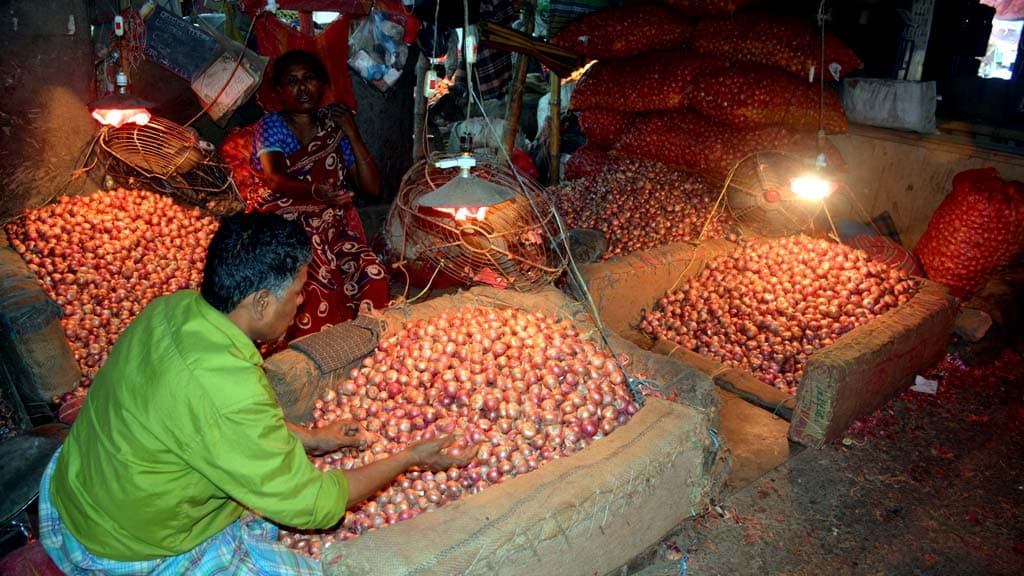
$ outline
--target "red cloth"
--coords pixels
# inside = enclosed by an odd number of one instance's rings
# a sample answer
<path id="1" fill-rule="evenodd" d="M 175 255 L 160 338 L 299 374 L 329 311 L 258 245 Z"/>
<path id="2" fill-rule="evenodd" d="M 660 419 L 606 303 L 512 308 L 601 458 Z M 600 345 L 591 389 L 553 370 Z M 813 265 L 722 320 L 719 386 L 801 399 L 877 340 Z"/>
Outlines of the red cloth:
<path id="1" fill-rule="evenodd" d="M 302 12 L 325 11 L 332 11 L 341 13 L 358 15 L 368 13 L 369 2 L 364 2 L 360 0 L 277 0 L 278 8 L 285 10 L 293 10 Z M 261 10 L 266 6 L 266 0 L 243 0 L 238 4 L 243 11 L 251 13 Z"/>
<path id="2" fill-rule="evenodd" d="M 1024 19 L 1024 0 L 981 0 L 982 3 L 996 8 L 996 18 L 1003 20 L 1020 20 Z"/>
<path id="3" fill-rule="evenodd" d="M 258 92 L 259 103 L 266 110 L 281 110 L 281 104 L 278 98 L 269 73 L 277 57 L 290 50 L 302 49 L 316 54 L 326 66 L 331 84 L 324 90 L 324 99 L 321 105 L 341 104 L 354 111 L 357 107 L 348 70 L 348 35 L 350 20 L 348 16 L 343 16 L 331 24 L 322 32 L 313 36 L 303 34 L 271 14 L 263 13 L 256 17 L 255 28 L 260 54 L 269 58 L 268 73 Z"/>
<path id="4" fill-rule="evenodd" d="M 0 559 L 0 574 L 11 576 L 63 576 L 62 572 L 51 560 L 40 542 L 35 540 L 9 553 Z"/>

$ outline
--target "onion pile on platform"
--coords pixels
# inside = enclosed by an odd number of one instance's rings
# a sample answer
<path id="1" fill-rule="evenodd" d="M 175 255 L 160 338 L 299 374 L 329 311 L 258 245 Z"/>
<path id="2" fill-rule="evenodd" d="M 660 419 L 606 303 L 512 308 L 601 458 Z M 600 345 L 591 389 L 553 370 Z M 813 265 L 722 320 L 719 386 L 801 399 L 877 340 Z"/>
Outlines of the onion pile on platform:
<path id="1" fill-rule="evenodd" d="M 697 239 L 707 223 L 703 239 L 723 237 L 731 219 L 720 206 L 717 214 L 707 222 L 719 190 L 700 177 L 673 169 L 657 162 L 623 159 L 612 162 L 596 176 L 564 183 L 553 190 L 557 207 L 569 227 L 597 229 L 604 233 L 608 241 L 607 257 L 648 249 L 670 243 Z"/>
<path id="2" fill-rule="evenodd" d="M 54 203 L 29 212 L 5 226 L 11 245 L 22 257 L 63 312 L 62 323 L 73 353 L 84 375 L 82 385 L 87 386 L 106 358 L 117 337 L 153 298 L 185 288 L 199 288 L 207 245 L 217 226 L 216 220 L 204 216 L 197 210 L 182 207 L 169 198 L 148 191 L 118 189 L 79 197 L 63 196 Z"/>
<path id="3" fill-rule="evenodd" d="M 623 425 L 638 409 L 618 361 L 594 342 L 581 336 L 571 323 L 536 313 L 471 307 L 412 322 L 384 342 L 345 380 L 317 401 L 312 427 L 321 427 L 338 419 L 356 419 L 378 438 L 362 453 L 348 449 L 312 459 L 320 470 L 355 468 L 388 456 L 421 439 L 451 434 L 460 436 L 448 451 L 460 451 L 479 444 L 479 454 L 463 469 L 453 468 L 441 472 L 411 471 L 399 476 L 390 486 L 368 502 L 346 514 L 339 531 L 323 534 L 283 533 L 282 542 L 316 556 L 328 542 L 351 539 L 367 531 L 401 521 L 513 477 L 533 471 L 550 460 L 571 455 Z"/>
<path id="4" fill-rule="evenodd" d="M 798 236 L 745 244 L 729 255 L 711 261 L 682 287 L 660 298 L 655 308 L 641 319 L 640 329 L 647 335 L 675 342 L 686 348 L 750 372 L 763 382 L 795 395 L 807 359 L 818 349 L 831 344 L 842 335 L 909 300 L 917 289 L 916 281 L 900 271 L 869 259 L 864 252 L 825 240 Z"/>

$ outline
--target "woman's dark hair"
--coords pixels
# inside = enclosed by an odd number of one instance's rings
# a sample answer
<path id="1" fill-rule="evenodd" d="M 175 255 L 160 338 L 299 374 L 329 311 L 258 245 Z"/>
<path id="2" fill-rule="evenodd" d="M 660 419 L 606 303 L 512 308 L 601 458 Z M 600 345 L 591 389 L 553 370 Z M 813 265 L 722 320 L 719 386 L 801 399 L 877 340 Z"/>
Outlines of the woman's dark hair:
<path id="1" fill-rule="evenodd" d="M 302 267 L 310 262 L 312 251 L 310 238 L 299 221 L 290 221 L 277 214 L 253 212 L 231 215 L 222 220 L 208 247 L 201 290 L 202 297 L 216 309 L 226 314 L 232 311 L 248 296 L 262 289 L 268 289 L 278 298 L 282 297 Z"/>
<path id="2" fill-rule="evenodd" d="M 271 76 L 274 86 L 279 87 L 283 86 L 284 76 L 287 70 L 292 66 L 298 64 L 305 65 L 323 85 L 330 84 L 330 78 L 325 65 L 315 54 L 304 50 L 293 50 L 284 53 L 275 60 L 272 67 Z"/>

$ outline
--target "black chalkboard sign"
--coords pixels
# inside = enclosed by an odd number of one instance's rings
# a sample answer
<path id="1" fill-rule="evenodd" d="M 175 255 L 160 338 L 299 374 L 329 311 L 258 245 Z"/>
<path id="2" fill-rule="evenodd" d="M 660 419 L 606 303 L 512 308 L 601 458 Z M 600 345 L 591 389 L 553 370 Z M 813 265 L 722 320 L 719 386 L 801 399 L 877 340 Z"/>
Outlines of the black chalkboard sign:
<path id="1" fill-rule="evenodd" d="M 177 75 L 191 82 L 196 76 L 208 68 L 211 63 L 221 54 L 222 48 L 216 39 L 207 32 L 167 10 L 157 6 L 154 12 L 146 21 L 146 39 L 145 54 L 148 59 L 166 68 Z"/>

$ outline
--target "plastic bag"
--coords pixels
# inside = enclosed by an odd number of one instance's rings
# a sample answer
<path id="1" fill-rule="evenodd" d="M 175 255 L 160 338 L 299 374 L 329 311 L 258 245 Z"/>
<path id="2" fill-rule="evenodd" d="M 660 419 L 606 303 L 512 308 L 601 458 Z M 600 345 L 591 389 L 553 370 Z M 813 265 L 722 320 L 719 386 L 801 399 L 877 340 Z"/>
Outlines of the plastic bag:
<path id="1" fill-rule="evenodd" d="M 415 39 L 415 31 L 420 25 L 413 15 L 395 10 L 383 9 L 375 7 L 368 16 L 361 21 L 349 39 L 349 65 L 365 80 L 371 83 L 383 92 L 389 89 L 400 77 L 408 55 L 409 29 L 414 25 L 412 38 Z M 385 9 L 389 6 L 384 2 Z"/>

